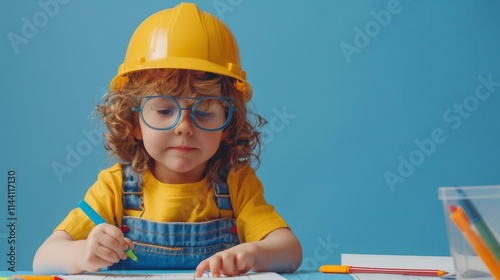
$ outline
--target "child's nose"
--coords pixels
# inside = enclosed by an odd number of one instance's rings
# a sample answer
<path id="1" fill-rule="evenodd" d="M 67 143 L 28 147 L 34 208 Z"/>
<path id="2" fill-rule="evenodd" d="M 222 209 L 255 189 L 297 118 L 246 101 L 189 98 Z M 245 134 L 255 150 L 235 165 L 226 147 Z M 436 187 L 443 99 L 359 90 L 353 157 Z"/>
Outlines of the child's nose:
<path id="1" fill-rule="evenodd" d="M 177 124 L 175 128 L 175 133 L 179 135 L 185 134 L 188 135 L 193 135 L 194 131 L 194 124 L 190 116 L 190 111 L 188 110 L 181 110 L 181 115 Z"/>

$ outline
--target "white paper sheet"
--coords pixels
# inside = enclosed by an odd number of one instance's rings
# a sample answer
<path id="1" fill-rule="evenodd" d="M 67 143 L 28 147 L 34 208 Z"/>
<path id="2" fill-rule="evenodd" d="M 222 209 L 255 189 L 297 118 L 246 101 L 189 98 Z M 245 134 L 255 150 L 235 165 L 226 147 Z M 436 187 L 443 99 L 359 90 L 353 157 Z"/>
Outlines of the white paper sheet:
<path id="1" fill-rule="evenodd" d="M 396 268 L 430 269 L 437 269 L 447 271 L 452 275 L 445 278 L 453 278 L 454 270 L 454 266 L 452 257 L 431 256 L 416 256 L 394 255 L 380 255 L 358 254 L 341 254 L 341 261 L 342 265 L 360 266 L 369 267 Z M 420 280 L 442 279 L 445 277 L 432 277 L 414 276 L 400 275 L 378 274 L 364 274 L 351 274 L 353 279 L 362 280 L 396 280 L 400 279 L 411 280 Z"/>
<path id="2" fill-rule="evenodd" d="M 93 274 L 64 275 L 59 275 L 57 276 L 65 280 L 183 280 L 206 279 L 212 278 L 207 272 L 200 278 L 195 278 L 193 273 L 161 273 L 155 274 L 151 273 L 143 274 L 130 273 L 132 274 L 124 273 L 97 273 Z M 243 275 L 231 277 L 231 280 L 283 280 L 287 279 L 276 273 L 267 272 L 265 273 L 248 273 Z"/>

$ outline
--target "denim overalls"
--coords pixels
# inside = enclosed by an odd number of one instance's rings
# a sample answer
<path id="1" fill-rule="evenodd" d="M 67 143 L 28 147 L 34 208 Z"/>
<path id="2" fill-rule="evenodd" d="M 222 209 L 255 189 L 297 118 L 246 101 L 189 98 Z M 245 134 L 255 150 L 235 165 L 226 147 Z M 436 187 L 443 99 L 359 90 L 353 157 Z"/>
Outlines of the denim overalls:
<path id="1" fill-rule="evenodd" d="M 191 223 L 183 222 L 174 222 L 170 223 L 156 222 L 137 217 L 127 216 L 126 209 L 144 211 L 141 183 L 142 185 L 142 177 L 131 170 L 130 166 L 124 167 L 123 200 L 124 215 L 122 221 L 122 229 L 124 236 L 132 240 L 135 247 L 134 252 L 138 259 L 138 264 L 129 258 L 113 265 L 109 268 L 114 270 L 121 269 L 194 269 L 203 260 L 218 252 L 239 244 L 236 228 L 236 222 L 234 218 L 220 218 L 212 221 Z M 219 184 L 212 182 L 215 192 L 214 199 L 219 209 L 219 213 L 223 210 L 232 210 L 227 183 Z M 224 178 L 224 183 L 228 178 Z"/>

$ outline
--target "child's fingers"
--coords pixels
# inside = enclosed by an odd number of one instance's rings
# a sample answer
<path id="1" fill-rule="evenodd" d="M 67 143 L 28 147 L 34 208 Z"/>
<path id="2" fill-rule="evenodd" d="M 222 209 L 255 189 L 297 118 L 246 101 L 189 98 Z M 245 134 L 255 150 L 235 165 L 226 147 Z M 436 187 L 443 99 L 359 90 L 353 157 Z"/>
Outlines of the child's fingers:
<path id="1" fill-rule="evenodd" d="M 127 251 L 130 247 L 131 250 L 134 250 L 134 245 L 130 239 L 128 238 L 124 238 L 124 245 L 123 243 L 122 248 L 124 252 L 124 253 L 120 258 L 123 260 L 127 259 L 128 255 L 127 256 Z"/>
<path id="2" fill-rule="evenodd" d="M 100 246 L 94 246 L 90 245 L 88 250 L 82 255 L 82 266 L 86 272 L 87 271 L 93 272 L 105 267 L 107 267 L 113 264 L 114 262 L 102 258 L 103 255 L 106 255 L 106 250 L 110 250 Z"/>
<path id="3" fill-rule="evenodd" d="M 236 266 L 237 274 L 240 274 L 248 272 L 253 266 L 254 265 L 254 261 L 253 257 L 245 253 L 241 253 L 236 256 Z"/>
<path id="4" fill-rule="evenodd" d="M 195 277 L 201 277 L 205 271 L 210 270 L 212 278 L 213 277 L 220 277 L 222 272 L 221 273 L 222 265 L 222 258 L 220 255 L 216 254 L 202 261 L 197 267 L 195 271 Z"/>
<path id="5" fill-rule="evenodd" d="M 125 243 L 127 246 L 127 247 L 123 249 L 126 250 L 129 248 L 131 248 L 133 250 L 135 249 L 134 245 L 130 239 L 128 238 L 124 238 Z"/>
<path id="6" fill-rule="evenodd" d="M 93 239 L 98 246 L 104 248 L 95 252 L 101 258 L 106 261 L 112 262 L 114 263 L 120 261 L 118 260 L 127 258 L 124 250 L 130 246 L 127 244 L 122 232 L 116 227 L 112 225 L 106 224 L 96 226 L 89 235 L 88 239 L 92 241 Z"/>
<path id="7" fill-rule="evenodd" d="M 213 277 L 220 277 L 221 275 L 221 271 L 222 259 L 220 256 L 216 254 L 208 259 L 209 269 Z"/>
<path id="8" fill-rule="evenodd" d="M 236 255 L 227 253 L 228 254 L 222 254 L 221 256 L 221 260 L 218 265 L 220 266 L 221 273 L 228 276 L 233 276 L 238 273 L 235 272 L 236 266 Z"/>
<path id="9" fill-rule="evenodd" d="M 197 267 L 195 273 L 195 277 L 201 277 L 204 271 L 210 270 L 212 277 L 219 277 L 223 274 L 227 276 L 233 276 L 248 272 L 252 268 L 254 264 L 254 256 L 246 252 L 241 252 L 237 253 L 233 252 L 229 252 L 220 252 L 201 262 Z"/>
<path id="10" fill-rule="evenodd" d="M 209 263 L 208 259 L 206 259 L 201 262 L 200 262 L 196 268 L 195 272 L 194 277 L 202 277 L 204 272 L 210 269 L 209 264 Z"/>
<path id="11" fill-rule="evenodd" d="M 210 262 L 210 269 L 214 275 L 215 274 L 219 277 L 221 273 L 227 276 L 233 276 L 241 274 L 246 272 L 250 270 L 253 265 L 253 258 L 248 254 L 244 252 L 238 253 L 231 252 L 227 252 L 216 255 L 216 260 Z M 214 269 L 218 272 L 214 273 L 213 272 L 214 270 Z"/>
<path id="12" fill-rule="evenodd" d="M 107 264 L 104 266 L 109 266 L 110 264 L 117 263 L 120 259 L 120 255 L 117 254 L 116 251 L 113 250 L 104 246 L 100 246 L 96 252 L 95 252 L 97 257 L 103 260 Z"/>

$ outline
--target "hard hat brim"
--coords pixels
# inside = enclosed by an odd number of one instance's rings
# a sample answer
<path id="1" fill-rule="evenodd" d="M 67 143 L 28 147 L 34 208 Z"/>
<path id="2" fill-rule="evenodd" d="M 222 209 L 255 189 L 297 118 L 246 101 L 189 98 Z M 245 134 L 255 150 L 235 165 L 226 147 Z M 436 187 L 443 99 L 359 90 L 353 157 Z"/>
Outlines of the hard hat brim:
<path id="1" fill-rule="evenodd" d="M 245 72 L 237 74 L 229 69 L 202 59 L 169 57 L 161 60 L 152 60 L 142 63 L 141 60 L 129 61 L 120 65 L 118 72 L 123 74 L 115 76 L 110 83 L 110 91 L 119 91 L 124 83 L 124 80 L 128 80 L 127 74 L 147 69 L 180 69 L 200 71 L 210 72 L 231 77 L 236 79 L 237 83 L 236 87 L 245 94 L 245 96 L 249 101 L 252 96 L 252 89 L 250 85 L 246 80 L 242 80 L 240 76 L 245 76 Z"/>

